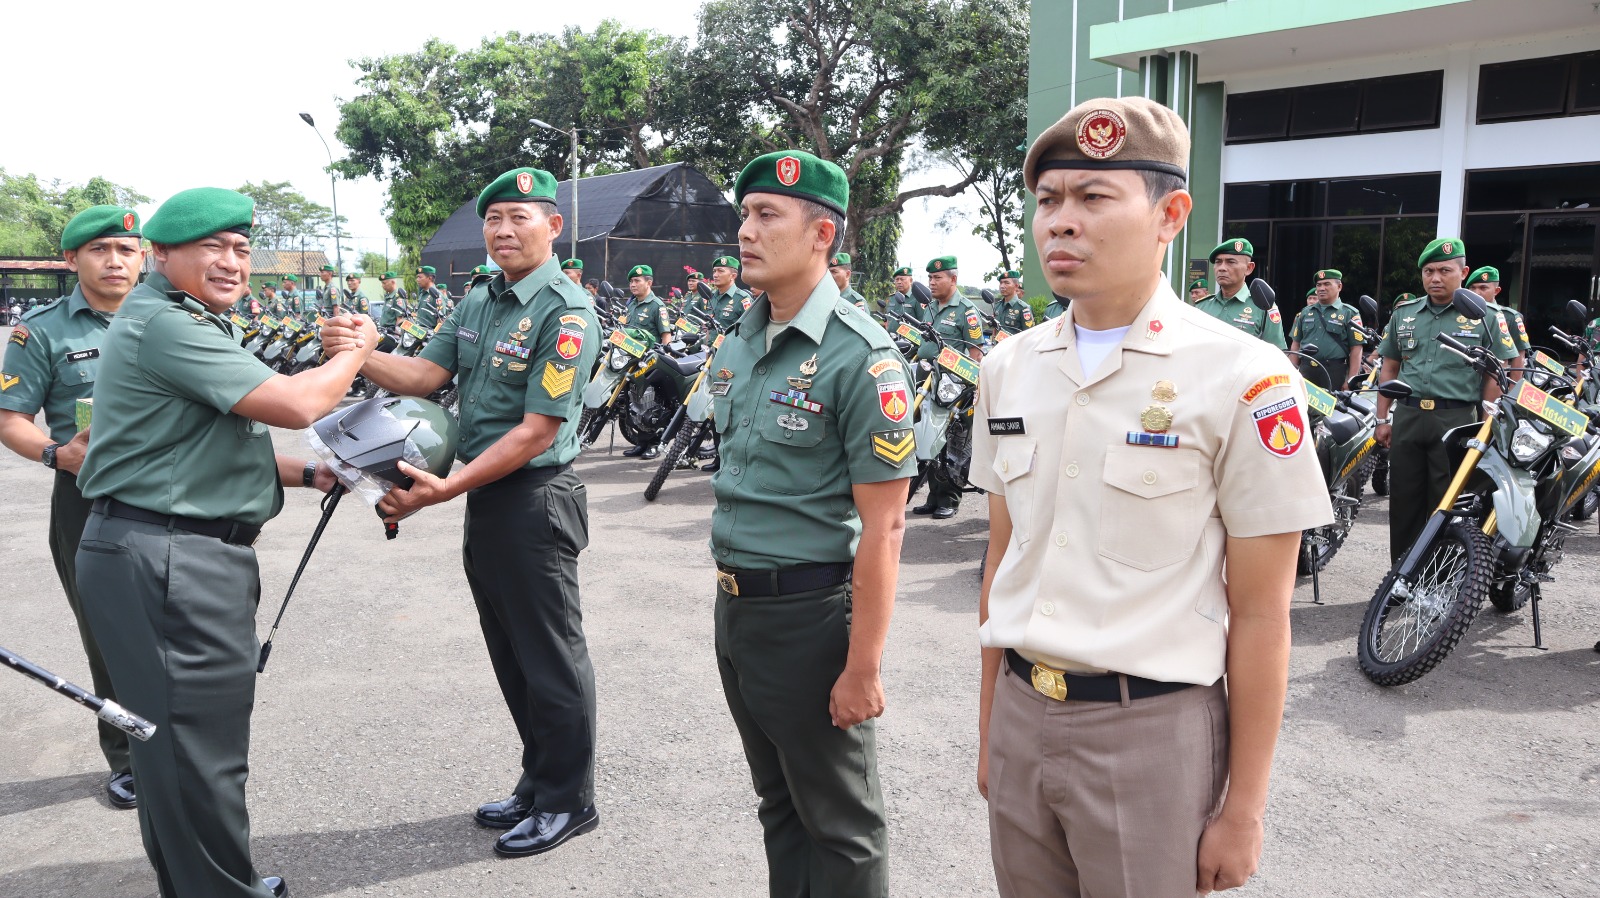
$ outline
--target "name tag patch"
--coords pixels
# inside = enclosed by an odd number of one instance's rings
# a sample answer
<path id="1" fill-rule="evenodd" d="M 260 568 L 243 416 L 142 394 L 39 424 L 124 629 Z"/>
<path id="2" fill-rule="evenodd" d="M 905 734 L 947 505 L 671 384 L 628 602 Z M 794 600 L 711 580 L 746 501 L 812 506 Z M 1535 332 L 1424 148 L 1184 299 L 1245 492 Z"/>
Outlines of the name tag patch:
<path id="1" fill-rule="evenodd" d="M 65 360 L 68 363 L 73 363 L 100 358 L 100 348 L 90 349 L 66 353 Z"/>
<path id="2" fill-rule="evenodd" d="M 1014 435 L 1026 433 L 1023 419 L 1018 417 L 1010 418 L 987 418 L 989 434 L 994 435 Z"/>
<path id="3" fill-rule="evenodd" d="M 716 381 L 711 384 L 710 390 L 710 394 L 714 396 L 726 396 L 731 386 L 730 382 L 726 381 Z"/>
<path id="4" fill-rule="evenodd" d="M 458 338 L 467 342 L 476 344 L 479 339 L 479 333 L 473 330 L 458 327 L 457 332 Z"/>

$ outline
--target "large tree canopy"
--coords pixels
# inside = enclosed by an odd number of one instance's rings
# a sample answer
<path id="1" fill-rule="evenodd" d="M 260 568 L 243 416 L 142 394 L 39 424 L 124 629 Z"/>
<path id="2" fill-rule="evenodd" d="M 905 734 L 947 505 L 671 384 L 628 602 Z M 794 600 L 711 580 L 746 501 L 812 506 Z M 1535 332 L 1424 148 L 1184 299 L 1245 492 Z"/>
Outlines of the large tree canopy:
<path id="1" fill-rule="evenodd" d="M 334 234 L 334 217 L 331 209 L 309 199 L 295 190 L 290 182 L 263 182 L 259 184 L 247 182 L 237 191 L 254 199 L 256 224 L 252 231 L 252 244 L 265 249 L 298 249 L 303 239 L 318 238 L 316 245 L 321 246 L 321 238 L 332 238 Z M 346 222 L 341 215 L 339 224 L 343 226 Z"/>
<path id="2" fill-rule="evenodd" d="M 130 207 L 150 202 L 150 198 L 133 189 L 119 185 L 98 176 L 81 185 L 62 184 L 59 180 L 44 184 L 33 174 L 13 176 L 0 169 L 0 255 L 46 256 L 59 254 L 61 233 L 74 215 L 92 206 L 108 204 Z"/>

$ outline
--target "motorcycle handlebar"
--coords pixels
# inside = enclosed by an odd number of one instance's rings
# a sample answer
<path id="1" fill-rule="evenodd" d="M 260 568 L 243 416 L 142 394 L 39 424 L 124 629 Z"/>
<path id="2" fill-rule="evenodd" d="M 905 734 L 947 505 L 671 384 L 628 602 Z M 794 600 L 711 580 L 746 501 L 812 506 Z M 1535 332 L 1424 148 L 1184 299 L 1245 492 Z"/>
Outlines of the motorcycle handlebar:
<path id="1" fill-rule="evenodd" d="M 1575 351 L 1582 351 L 1577 340 L 1556 327 L 1552 326 L 1550 330 L 1551 335 L 1569 349 Z"/>

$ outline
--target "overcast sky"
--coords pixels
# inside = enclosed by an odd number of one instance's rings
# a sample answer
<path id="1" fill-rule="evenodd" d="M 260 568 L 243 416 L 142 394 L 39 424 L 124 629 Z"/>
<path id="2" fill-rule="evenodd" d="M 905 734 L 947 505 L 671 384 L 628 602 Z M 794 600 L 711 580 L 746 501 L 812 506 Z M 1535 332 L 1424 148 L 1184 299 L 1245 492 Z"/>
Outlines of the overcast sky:
<path id="1" fill-rule="evenodd" d="M 485 36 L 510 30 L 556 33 L 569 24 L 591 29 L 604 17 L 691 38 L 697 29 L 698 0 L 600 0 L 579 4 L 513 4 L 460 0 L 447 3 L 364 3 L 293 0 L 255 4 L 161 2 L 145 5 L 86 0 L 63 8 L 47 3 L 18 4 L 5 14 L 7 39 L 0 53 L 0 104 L 9 118 L 0 135 L 0 168 L 80 184 L 96 174 L 135 188 L 156 201 L 139 212 L 147 216 L 167 195 L 194 186 L 236 187 L 247 181 L 288 181 L 310 198 L 331 206 L 325 149 L 296 113 L 310 112 L 337 159 L 344 153 L 335 140 L 338 102 L 356 95 L 355 71 L 348 60 L 413 51 L 432 35 L 461 47 L 475 46 Z M 975 209 L 970 198 L 914 200 L 905 212 L 901 258 L 921 271 L 928 258 L 956 254 L 970 284 L 1000 256 L 961 225 L 946 235 L 934 223 L 952 205 Z M 388 229 L 382 213 L 386 185 L 366 179 L 337 182 L 338 207 L 358 252 L 384 251 Z M 935 172 L 908 177 L 907 188 L 935 182 Z"/>

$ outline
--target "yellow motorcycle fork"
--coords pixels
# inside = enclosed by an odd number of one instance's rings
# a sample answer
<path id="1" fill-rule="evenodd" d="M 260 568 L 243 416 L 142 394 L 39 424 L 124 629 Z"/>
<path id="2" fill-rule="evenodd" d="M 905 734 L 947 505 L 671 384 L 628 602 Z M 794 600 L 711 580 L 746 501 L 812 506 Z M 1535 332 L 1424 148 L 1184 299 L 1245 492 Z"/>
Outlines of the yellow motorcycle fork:
<path id="1" fill-rule="evenodd" d="M 919 409 L 922 401 L 931 391 L 931 385 L 936 372 L 929 374 L 917 392 L 911 412 L 913 418 Z"/>
<path id="2" fill-rule="evenodd" d="M 614 403 L 622 391 L 631 380 L 641 377 L 650 371 L 656 360 L 652 358 L 636 371 L 631 374 L 620 379 L 609 399 L 607 405 Z"/>

